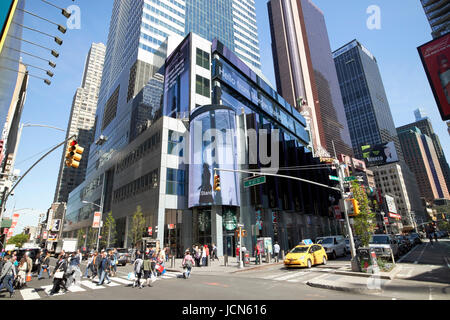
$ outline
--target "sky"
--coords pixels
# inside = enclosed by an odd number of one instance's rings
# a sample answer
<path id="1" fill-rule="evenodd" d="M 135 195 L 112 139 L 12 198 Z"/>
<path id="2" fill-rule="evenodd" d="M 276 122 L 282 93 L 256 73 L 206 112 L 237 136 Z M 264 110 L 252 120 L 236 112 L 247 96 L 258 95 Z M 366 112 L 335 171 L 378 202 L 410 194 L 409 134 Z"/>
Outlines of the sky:
<path id="1" fill-rule="evenodd" d="M 382 0 L 312 0 L 324 12 L 332 51 L 357 38 L 377 59 L 396 127 L 415 121 L 413 111 L 419 107 L 425 110 L 432 122 L 435 132 L 439 135 L 446 157 L 450 160 L 450 139 L 445 122 L 441 120 L 435 101 L 417 51 L 417 47 L 431 40 L 431 30 L 419 0 L 404 0 L 400 1 Z M 63 8 L 76 3 L 80 8 L 80 29 L 68 30 L 66 34 L 60 36 L 65 43 L 60 47 L 44 36 L 37 35 L 30 31 L 24 31 L 23 39 L 31 40 L 58 50 L 61 56 L 56 60 L 45 50 L 25 44 L 23 50 L 36 53 L 57 63 L 51 86 L 47 86 L 40 79 L 31 79 L 22 118 L 22 123 L 44 124 L 67 129 L 73 95 L 80 85 L 85 61 L 91 42 L 102 42 L 106 45 L 113 0 L 51 0 Z M 8 198 L 6 216 L 10 216 L 13 210 L 21 215 L 15 231 L 19 234 L 25 226 L 37 225 L 39 214 L 47 211 L 53 201 L 58 173 L 63 150 L 61 147 L 37 165 L 16 188 L 14 195 Z M 16 168 L 24 173 L 41 155 L 65 139 L 65 133 L 53 129 L 30 127 L 23 129 L 21 141 L 16 161 Z M 262 72 L 275 85 L 268 15 L 265 0 L 256 0 L 258 25 L 260 40 Z M 61 24 L 65 24 L 65 19 L 56 8 L 51 7 L 38 0 L 28 0 L 25 9 Z M 26 14 L 24 25 L 58 35 L 57 27 Z M 374 5 L 379 6 L 381 15 L 381 29 L 369 30 L 366 23 L 370 15 L 366 13 L 368 7 Z M 24 62 L 46 67 L 44 62 L 24 56 Z M 31 73 L 38 76 L 43 76 L 43 72 L 37 69 L 30 68 Z"/>

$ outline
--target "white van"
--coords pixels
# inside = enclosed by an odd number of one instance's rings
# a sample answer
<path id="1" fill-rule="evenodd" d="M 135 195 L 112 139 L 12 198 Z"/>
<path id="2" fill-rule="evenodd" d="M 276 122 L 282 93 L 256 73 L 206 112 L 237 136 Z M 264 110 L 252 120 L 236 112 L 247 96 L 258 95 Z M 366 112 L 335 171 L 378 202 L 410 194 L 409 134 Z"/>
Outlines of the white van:
<path id="1" fill-rule="evenodd" d="M 343 236 L 325 236 L 327 237 L 323 237 L 320 244 L 324 247 L 329 258 L 335 259 L 338 256 L 346 256 L 347 254 L 345 239 Z"/>

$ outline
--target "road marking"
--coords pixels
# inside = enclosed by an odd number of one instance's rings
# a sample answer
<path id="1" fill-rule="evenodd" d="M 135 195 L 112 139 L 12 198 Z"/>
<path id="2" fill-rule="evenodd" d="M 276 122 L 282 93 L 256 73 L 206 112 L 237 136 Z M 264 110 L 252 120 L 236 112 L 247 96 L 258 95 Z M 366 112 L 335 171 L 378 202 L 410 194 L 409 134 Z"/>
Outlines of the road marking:
<path id="1" fill-rule="evenodd" d="M 318 280 L 329 276 L 329 274 L 323 274 L 325 275 L 321 275 L 317 277 L 313 278 L 314 280 Z M 313 280 L 311 279 L 310 279 L 303 281 L 303 282 L 305 285 L 308 281 Z"/>
<path id="2" fill-rule="evenodd" d="M 94 283 L 90 281 L 86 280 L 87 281 L 81 281 L 81 284 L 84 286 L 94 290 L 97 289 L 102 289 L 106 287 L 100 285 L 100 286 L 95 283 Z"/>
<path id="3" fill-rule="evenodd" d="M 430 290 L 429 295 L 429 300 L 433 300 L 432 297 L 432 287 L 429 287 L 429 292 Z"/>
<path id="4" fill-rule="evenodd" d="M 281 276 L 285 275 L 287 273 L 283 272 L 285 273 L 281 273 L 277 274 L 264 277 L 262 279 L 268 280 Z"/>
<path id="5" fill-rule="evenodd" d="M 20 292 L 22 296 L 23 300 L 34 300 L 39 299 L 41 298 L 39 294 L 37 293 L 35 289 L 31 288 L 27 289 L 24 289 L 20 290 Z"/>
<path id="6" fill-rule="evenodd" d="M 124 284 L 132 284 L 133 282 L 133 281 L 126 279 L 118 277 L 111 278 L 112 281 L 114 281 Z"/>
<path id="7" fill-rule="evenodd" d="M 284 277 L 276 278 L 275 278 L 271 280 L 278 281 L 282 281 L 290 279 L 298 276 L 305 273 L 304 271 L 298 271 L 300 272 L 296 272 L 296 273 L 283 276 Z"/>
<path id="8" fill-rule="evenodd" d="M 419 246 L 415 246 L 412 250 L 398 260 L 397 263 L 399 263 L 403 261 L 403 259 L 407 258 L 412 252 L 416 250 Z"/>
<path id="9" fill-rule="evenodd" d="M 50 295 L 50 292 L 53 287 L 53 285 L 49 285 L 47 286 L 43 286 L 41 287 L 47 295 Z M 59 296 L 65 294 L 60 291 L 63 289 L 59 289 L 61 290 L 57 293 L 53 295 L 55 296 Z"/>
<path id="10" fill-rule="evenodd" d="M 414 264 L 418 264 L 418 263 L 420 260 L 423 254 L 429 243 L 427 243 L 423 249 L 419 257 L 414 263 Z"/>
<path id="11" fill-rule="evenodd" d="M 75 285 L 70 286 L 68 289 L 70 292 L 82 292 L 86 291 L 85 289 L 81 288 L 82 287 Z"/>
<path id="12" fill-rule="evenodd" d="M 110 283 L 104 283 L 106 286 L 111 287 L 120 286 L 121 284 L 113 282 L 112 280 Z"/>
<path id="13" fill-rule="evenodd" d="M 446 263 L 448 268 L 450 268 L 450 259 L 446 257 L 444 257 L 445 263 Z"/>

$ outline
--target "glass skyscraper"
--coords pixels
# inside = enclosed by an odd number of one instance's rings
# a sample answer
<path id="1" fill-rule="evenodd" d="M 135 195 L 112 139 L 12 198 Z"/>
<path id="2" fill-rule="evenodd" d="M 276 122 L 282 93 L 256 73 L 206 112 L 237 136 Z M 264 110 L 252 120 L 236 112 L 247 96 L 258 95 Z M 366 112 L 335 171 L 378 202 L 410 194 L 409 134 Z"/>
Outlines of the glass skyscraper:
<path id="1" fill-rule="evenodd" d="M 432 34 L 433 38 L 437 38 L 448 33 L 450 30 L 450 12 L 449 14 L 450 6 L 450 2 L 447 0 L 420 0 L 423 7 L 432 30 Z"/>
<path id="2" fill-rule="evenodd" d="M 376 58 L 363 46 L 355 39 L 333 53 L 335 63 L 343 100 L 354 153 L 356 157 L 362 159 L 362 155 L 361 146 L 368 145 L 376 145 L 393 141 L 400 160 L 403 160 L 402 152 L 390 108 L 385 91 L 379 70 Z"/>

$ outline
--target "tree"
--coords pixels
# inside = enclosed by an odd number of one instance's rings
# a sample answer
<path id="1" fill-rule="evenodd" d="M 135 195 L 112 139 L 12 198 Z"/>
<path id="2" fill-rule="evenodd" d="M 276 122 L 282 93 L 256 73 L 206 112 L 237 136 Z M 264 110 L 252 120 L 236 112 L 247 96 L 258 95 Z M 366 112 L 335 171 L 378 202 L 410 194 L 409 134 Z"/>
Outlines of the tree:
<path id="1" fill-rule="evenodd" d="M 132 239 L 133 241 L 133 245 L 136 245 L 137 242 L 142 239 L 143 230 L 145 229 L 145 219 L 144 219 L 142 211 L 141 206 L 138 205 L 132 219 L 131 232 Z"/>
<path id="2" fill-rule="evenodd" d="M 116 241 L 116 235 L 117 233 L 116 228 L 116 224 L 115 220 L 112 215 L 112 212 L 109 212 L 102 228 L 102 232 L 101 233 L 102 237 L 100 240 L 100 246 L 103 247 L 114 245 Z"/>
<path id="3" fill-rule="evenodd" d="M 11 237 L 7 243 L 8 244 L 14 244 L 17 246 L 15 247 L 21 248 L 25 242 L 26 243 L 29 239 L 29 235 L 27 234 L 21 233 L 23 234 L 14 235 L 16 236 Z"/>
<path id="4" fill-rule="evenodd" d="M 374 232 L 376 225 L 375 219 L 375 215 L 370 209 L 368 197 L 365 191 L 357 182 L 353 182 L 352 187 L 353 197 L 357 200 L 359 209 L 359 213 L 354 218 L 354 226 L 356 235 L 360 238 L 363 246 L 368 246 L 371 236 Z"/>
<path id="5" fill-rule="evenodd" d="M 78 244 L 82 243 L 84 247 L 84 240 L 86 240 L 82 237 L 84 236 L 86 232 L 85 233 L 85 229 L 81 228 L 83 229 L 79 229 L 78 232 L 77 236 L 78 240 Z"/>

